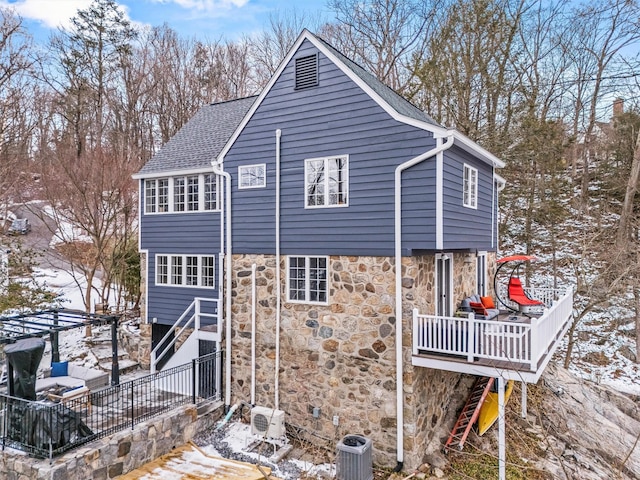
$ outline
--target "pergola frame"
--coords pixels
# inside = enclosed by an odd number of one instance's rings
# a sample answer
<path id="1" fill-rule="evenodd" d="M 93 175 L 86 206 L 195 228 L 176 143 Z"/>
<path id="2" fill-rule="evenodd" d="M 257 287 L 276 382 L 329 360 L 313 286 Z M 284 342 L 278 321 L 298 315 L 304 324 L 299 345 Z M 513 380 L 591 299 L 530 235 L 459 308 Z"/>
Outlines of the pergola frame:
<path id="1" fill-rule="evenodd" d="M 65 309 L 54 309 L 9 316 L 0 316 L 0 346 L 16 342 L 17 340 L 29 338 L 40 338 L 48 335 L 51 343 L 52 362 L 59 362 L 58 336 L 60 332 L 90 326 L 111 325 L 112 362 L 111 379 L 111 385 L 119 385 L 118 351 L 117 330 L 120 315 L 89 313 L 79 310 Z"/>

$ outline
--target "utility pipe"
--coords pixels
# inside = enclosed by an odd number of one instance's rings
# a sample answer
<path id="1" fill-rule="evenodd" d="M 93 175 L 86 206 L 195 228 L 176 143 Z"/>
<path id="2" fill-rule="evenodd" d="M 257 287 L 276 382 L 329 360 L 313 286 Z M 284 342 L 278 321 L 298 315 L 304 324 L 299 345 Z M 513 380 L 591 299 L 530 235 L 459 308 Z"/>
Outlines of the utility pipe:
<path id="1" fill-rule="evenodd" d="M 402 172 L 407 169 L 448 149 L 453 145 L 454 133 L 450 131 L 444 144 L 440 143 L 440 139 L 437 139 L 438 143 L 436 147 L 399 165 L 395 170 L 395 210 L 394 214 L 395 220 L 394 233 L 395 253 L 395 280 L 396 342 L 396 392 L 397 414 L 397 464 L 395 471 L 402 471 L 404 453 L 403 448 L 404 434 L 403 429 L 404 425 L 403 398 L 403 365 L 402 356 L 403 352 L 402 337 L 403 316 L 402 301 L 402 218 L 401 214 Z"/>
<path id="2" fill-rule="evenodd" d="M 275 178 L 275 229 L 276 273 L 275 277 L 276 281 L 276 339 L 274 391 L 274 408 L 279 410 L 279 380 L 280 358 L 280 335 L 281 313 L 281 283 L 280 264 L 281 260 L 280 245 L 280 181 L 281 129 L 276 129 L 275 134 L 276 139 Z"/>
<path id="3" fill-rule="evenodd" d="M 225 337 L 225 347 L 226 351 L 225 360 L 226 365 L 225 378 L 225 408 L 228 409 L 231 404 L 231 350 L 232 344 L 231 339 L 232 327 L 231 329 L 232 273 L 232 247 L 231 224 L 231 175 L 223 170 L 223 160 L 221 159 L 217 162 L 212 162 L 212 166 L 214 174 L 221 176 L 225 179 L 224 191 L 226 195 L 221 200 L 221 210 L 225 211 L 225 219 L 226 227 L 221 224 L 221 229 L 225 228 L 226 232 L 226 245 L 221 245 L 221 249 L 225 251 L 226 265 L 226 280 L 225 311 L 224 318 L 226 330 Z"/>
<path id="4" fill-rule="evenodd" d="M 252 335 L 251 340 L 251 405 L 255 405 L 256 370 L 256 303 L 257 299 L 256 290 L 256 264 L 252 263 L 252 279 L 251 288 L 252 292 L 251 317 L 251 323 L 252 327 L 251 334 Z"/>
<path id="5" fill-rule="evenodd" d="M 222 421 L 218 422 L 217 426 L 216 426 L 215 430 L 218 430 L 224 426 L 230 419 L 239 406 L 240 405 L 236 403 L 229 409 L 226 415 L 223 419 Z"/>

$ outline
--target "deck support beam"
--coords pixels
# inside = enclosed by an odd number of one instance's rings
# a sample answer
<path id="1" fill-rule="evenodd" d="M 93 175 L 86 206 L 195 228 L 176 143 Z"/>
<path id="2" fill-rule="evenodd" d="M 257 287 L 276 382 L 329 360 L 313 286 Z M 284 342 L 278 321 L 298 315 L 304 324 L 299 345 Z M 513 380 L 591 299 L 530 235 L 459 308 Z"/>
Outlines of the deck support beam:
<path id="1" fill-rule="evenodd" d="M 527 416 L 527 383 L 523 381 L 522 383 L 521 381 L 521 416 L 524 420 Z"/>

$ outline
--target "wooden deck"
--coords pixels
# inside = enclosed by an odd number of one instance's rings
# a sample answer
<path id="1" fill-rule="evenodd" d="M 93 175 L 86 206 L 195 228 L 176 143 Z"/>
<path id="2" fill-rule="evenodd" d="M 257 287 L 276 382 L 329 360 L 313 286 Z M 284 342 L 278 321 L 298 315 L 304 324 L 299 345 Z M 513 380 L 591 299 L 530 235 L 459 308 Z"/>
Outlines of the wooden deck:
<path id="1" fill-rule="evenodd" d="M 429 315 L 421 315 L 416 309 L 413 316 L 413 348 L 412 365 L 484 376 L 495 376 L 499 374 L 508 379 L 536 383 L 571 323 L 573 302 L 572 290 L 555 292 L 547 297 L 546 308 L 536 315 L 509 314 L 505 312 L 497 318 L 490 320 L 480 319 L 471 314 L 466 317 L 441 317 Z"/>
<path id="2" fill-rule="evenodd" d="M 169 478 L 176 480 L 214 479 L 227 480 L 260 480 L 266 478 L 274 480 L 279 480 L 270 475 L 271 469 L 267 467 L 260 467 L 256 465 L 227 459 L 210 455 L 192 443 L 173 450 L 169 453 L 141 467 L 126 474 L 116 477 L 117 480 L 165 480 Z"/>

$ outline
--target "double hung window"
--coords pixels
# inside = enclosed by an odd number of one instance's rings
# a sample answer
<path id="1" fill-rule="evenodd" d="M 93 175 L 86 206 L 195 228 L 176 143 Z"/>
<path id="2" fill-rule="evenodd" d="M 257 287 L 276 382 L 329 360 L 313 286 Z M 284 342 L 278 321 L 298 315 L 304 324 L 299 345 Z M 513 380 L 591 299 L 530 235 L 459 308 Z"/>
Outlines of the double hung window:
<path id="1" fill-rule="evenodd" d="M 156 285 L 164 285 L 194 287 L 215 287 L 215 257 L 204 255 L 156 255 Z"/>
<path id="2" fill-rule="evenodd" d="M 179 212 L 185 211 L 185 177 L 179 177 L 174 179 L 173 183 L 174 211 Z"/>
<path id="3" fill-rule="evenodd" d="M 156 180 L 145 180 L 145 213 L 152 213 L 156 212 L 157 196 L 157 184 Z"/>
<path id="4" fill-rule="evenodd" d="M 305 207 L 310 208 L 344 206 L 348 206 L 348 155 L 340 156 L 305 160 Z"/>
<path id="5" fill-rule="evenodd" d="M 187 208 L 188 211 L 199 211 L 199 176 L 186 176 Z"/>
<path id="6" fill-rule="evenodd" d="M 297 256 L 288 257 L 288 265 L 287 269 L 288 275 L 287 285 L 288 299 L 290 302 L 313 303 L 321 303 L 326 304 L 328 301 L 328 257 Z"/>
<path id="7" fill-rule="evenodd" d="M 145 214 L 185 212 L 212 211 L 217 210 L 219 205 L 218 196 L 218 177 L 212 173 L 186 176 L 144 180 L 144 188 Z"/>
<path id="8" fill-rule="evenodd" d="M 205 211 L 216 210 L 218 202 L 217 201 L 217 177 L 212 174 L 204 174 L 204 204 L 203 206 Z"/>
<path id="9" fill-rule="evenodd" d="M 463 171 L 463 206 L 471 208 L 477 208 L 477 199 L 478 177 L 478 170 L 475 168 L 465 164 Z"/>
<path id="10" fill-rule="evenodd" d="M 158 179 L 157 183 L 158 185 L 158 212 L 164 213 L 169 211 L 169 179 Z"/>

